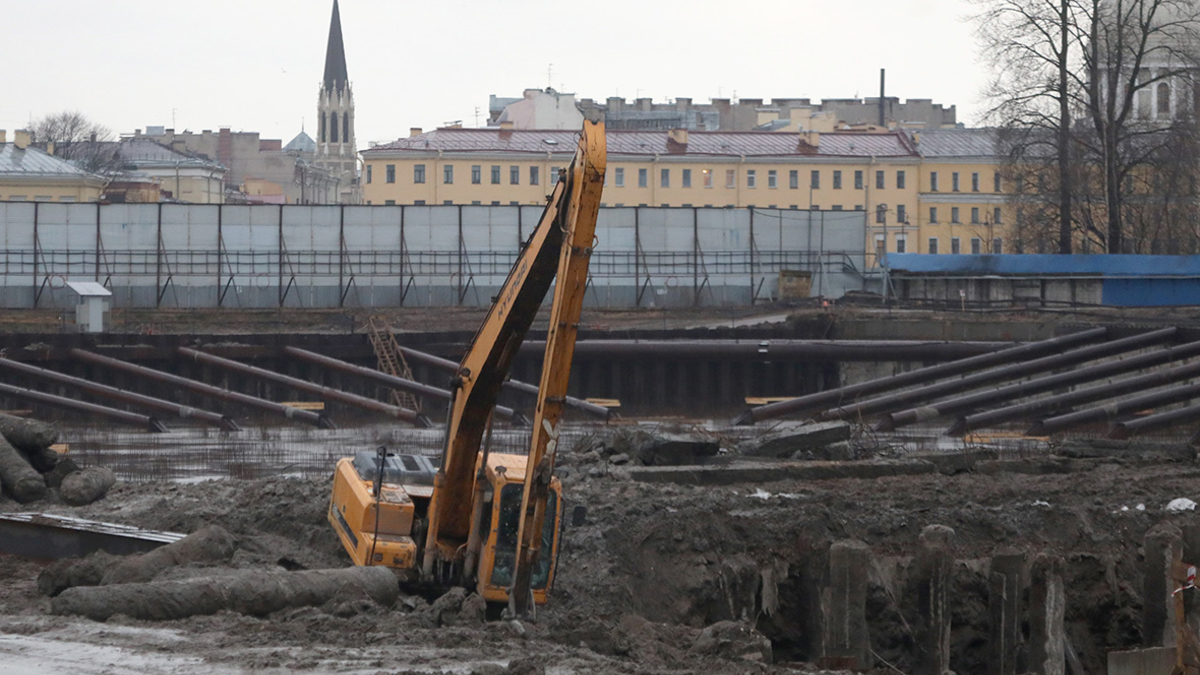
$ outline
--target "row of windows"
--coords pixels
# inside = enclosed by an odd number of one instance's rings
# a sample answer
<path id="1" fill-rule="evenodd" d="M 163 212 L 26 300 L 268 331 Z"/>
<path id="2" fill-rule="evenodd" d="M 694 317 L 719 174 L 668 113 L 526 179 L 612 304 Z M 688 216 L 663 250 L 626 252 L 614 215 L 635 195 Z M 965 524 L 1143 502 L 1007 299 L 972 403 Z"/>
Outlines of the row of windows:
<path id="1" fill-rule="evenodd" d="M 980 224 L 984 222 L 981 219 L 981 209 L 978 207 L 971 207 L 970 224 Z M 991 224 L 1002 224 L 1002 209 L 998 207 L 993 208 Z M 939 223 L 939 216 L 938 207 L 930 207 L 929 212 L 929 224 L 935 224 Z M 950 207 L 950 223 L 960 223 L 960 207 Z"/>
<path id="2" fill-rule="evenodd" d="M 703 188 L 713 188 L 715 170 L 703 168 L 700 172 Z M 751 189 L 758 188 L 758 170 L 749 168 L 746 172 L 746 188 Z M 772 169 L 766 171 L 766 185 L 770 190 L 778 187 L 779 171 Z M 625 187 L 625 168 L 618 167 L 613 170 L 613 183 L 615 187 Z M 649 169 L 639 168 L 637 172 L 637 187 L 642 188 L 649 187 Z M 671 169 L 663 167 L 660 171 L 659 187 L 666 188 L 671 187 Z M 789 189 L 800 189 L 800 170 L 789 170 L 788 175 Z M 725 188 L 732 189 L 736 188 L 737 170 L 727 169 L 725 173 Z M 681 169 L 681 188 L 692 188 L 692 169 Z M 832 170 L 832 189 L 843 189 L 843 170 Z M 895 173 L 895 189 L 906 189 L 906 172 L 898 169 Z M 820 189 L 821 181 L 821 172 L 813 169 L 810 173 L 810 189 Z M 886 172 L 878 169 L 875 173 L 875 184 L 877 189 L 886 189 Z M 864 170 L 854 170 L 854 189 L 864 189 Z"/>
<path id="3" fill-rule="evenodd" d="M 980 237 L 970 238 L 970 253 L 977 255 L 982 254 L 983 241 Z M 895 249 L 897 253 L 907 253 L 907 237 L 903 235 L 897 235 L 895 241 Z M 932 254 L 939 254 L 939 238 L 930 236 L 927 243 L 927 253 Z M 953 236 L 950 240 L 950 254 L 961 254 L 961 239 Z M 992 240 L 991 253 L 999 255 L 1003 253 L 1003 243 L 1001 238 L 997 237 Z M 876 239 L 876 255 L 884 254 L 885 240 L 881 237 Z"/>
<path id="4" fill-rule="evenodd" d="M 960 172 L 951 172 L 951 192 L 962 192 L 960 184 Z M 930 173 L 930 191 L 935 192 L 940 191 L 938 172 L 934 171 Z M 977 172 L 971 172 L 971 192 L 980 192 L 980 174 Z M 999 172 L 993 172 L 993 192 L 1000 193 L 1002 186 L 1002 179 Z"/>
<path id="5" fill-rule="evenodd" d="M 626 186 L 625 168 L 617 166 L 612 173 L 613 185 L 618 188 Z M 426 168 L 424 164 L 418 164 L 413 167 L 413 183 L 426 184 Z M 701 185 L 705 188 L 713 188 L 715 171 L 711 169 L 701 169 Z M 521 166 L 511 164 L 508 168 L 510 186 L 520 184 Z M 649 169 L 639 168 L 637 172 L 637 185 L 640 189 L 649 187 Z M 746 173 L 746 188 L 753 189 L 758 188 L 758 170 L 748 169 Z M 681 169 L 680 183 L 683 188 L 692 188 L 693 169 Z M 773 190 L 778 187 L 778 170 L 766 170 L 766 187 Z M 671 188 L 671 169 L 663 167 L 660 171 L 659 187 Z M 501 184 L 502 165 L 490 165 L 490 184 Z M 528 185 L 540 185 L 540 166 L 529 166 Z M 725 173 L 725 188 L 732 189 L 736 188 L 737 171 L 729 168 Z M 832 170 L 832 189 L 838 190 L 843 188 L 843 170 Z M 809 189 L 821 189 L 821 172 L 813 169 L 810 173 Z M 454 184 L 454 165 L 443 165 L 443 184 Z M 471 165 L 471 184 L 482 184 L 482 165 Z M 864 189 L 864 171 L 856 169 L 853 173 L 853 185 L 856 190 Z M 896 189 L 906 189 L 906 171 L 896 170 L 894 184 Z M 878 169 L 875 173 L 875 189 L 886 189 L 886 172 Z M 799 170 L 789 170 L 788 180 L 790 189 L 799 189 Z M 930 191 L 940 192 L 939 176 L 937 171 L 930 173 Z M 961 192 L 959 172 L 951 172 L 951 192 Z M 974 171 L 971 175 L 971 192 L 980 192 L 980 174 Z M 387 164 L 386 168 L 386 183 L 395 183 L 395 164 Z M 993 176 L 993 191 L 999 193 L 1002 187 L 1001 173 L 995 172 Z M 368 164 L 366 180 L 368 184 L 373 182 L 373 166 Z M 552 175 L 557 175 L 558 167 L 552 169 Z"/>
<path id="6" fill-rule="evenodd" d="M 21 202 L 30 201 L 26 195 L 12 195 L 0 199 L 0 201 L 17 202 Z M 50 202 L 56 199 L 51 196 L 38 195 L 33 197 L 31 201 L 40 202 Z M 56 201 L 63 203 L 72 203 L 77 201 L 76 196 L 59 196 Z"/>
<path id="7" fill-rule="evenodd" d="M 423 184 L 427 182 L 425 164 L 416 164 L 413 168 L 413 184 Z M 442 184 L 453 184 L 455 180 L 455 165 L 443 165 Z M 509 185 L 520 185 L 521 167 L 517 165 L 510 165 L 509 170 Z M 528 170 L 528 185 L 540 185 L 540 166 L 530 166 Z M 502 169 L 501 165 L 490 165 L 490 184 L 501 184 Z M 482 165 L 471 165 L 471 184 L 482 184 Z M 385 181 L 390 184 L 396 182 L 396 166 L 388 163 L 385 167 Z M 366 183 L 373 183 L 373 165 L 367 165 Z M 551 175 L 557 175 L 560 167 L 553 167 Z"/>

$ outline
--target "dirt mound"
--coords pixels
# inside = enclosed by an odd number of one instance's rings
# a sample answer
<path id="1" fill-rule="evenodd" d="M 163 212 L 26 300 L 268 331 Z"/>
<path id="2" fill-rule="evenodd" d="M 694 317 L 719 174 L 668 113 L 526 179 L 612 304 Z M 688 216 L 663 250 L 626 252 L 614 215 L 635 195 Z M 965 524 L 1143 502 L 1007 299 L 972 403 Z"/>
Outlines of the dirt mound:
<path id="1" fill-rule="evenodd" d="M 587 506 L 587 518 L 567 520 L 551 603 L 540 610 L 538 623 L 478 622 L 479 603 L 464 592 L 430 604 L 417 597 L 403 598 L 390 609 L 355 604 L 282 610 L 259 618 L 222 613 L 161 624 L 196 642 L 191 651 L 210 663 L 257 663 L 265 667 L 311 668 L 354 650 L 408 648 L 406 659 L 379 665 L 386 672 L 455 666 L 459 672 L 492 672 L 519 657 L 537 653 L 558 670 L 601 673 L 702 670 L 709 674 L 782 671 L 788 663 L 812 660 L 811 632 L 802 619 L 811 608 L 814 576 L 835 540 L 860 539 L 871 548 L 867 610 L 872 651 L 906 673 L 914 666 L 913 561 L 924 528 L 941 524 L 955 531 L 947 543 L 954 555 L 951 668 L 957 672 L 981 672 L 986 666 L 989 557 L 1003 549 L 1064 557 L 1068 635 L 1088 670 L 1102 671 L 1105 652 L 1141 643 L 1142 546 L 1146 531 L 1161 522 L 1200 526 L 1200 513 L 1169 513 L 1164 506 L 1180 496 L 1199 500 L 1196 463 L 1101 458 L 1013 465 L 1002 471 L 976 469 L 959 473 L 710 487 L 632 482 L 615 469 L 595 478 L 565 480 L 568 508 Z M 238 546 L 229 569 L 321 569 L 350 565 L 325 517 L 329 488 L 327 480 L 273 479 L 188 484 L 120 484 L 103 500 L 79 509 L 52 503 L 46 509 L 92 519 L 187 533 L 213 523 L 227 529 Z M 17 615 L 47 621 L 48 601 L 35 589 L 39 565 L 0 556 L 0 622 Z M 187 579 L 214 568 L 182 566 L 165 570 L 158 579 Z M 765 656 L 752 665 L 741 657 L 762 652 L 760 635 L 770 643 L 770 665 Z M 0 510 L 20 510 L 20 505 L 0 499 Z M 108 623 L 142 626 L 137 622 L 113 617 Z"/>

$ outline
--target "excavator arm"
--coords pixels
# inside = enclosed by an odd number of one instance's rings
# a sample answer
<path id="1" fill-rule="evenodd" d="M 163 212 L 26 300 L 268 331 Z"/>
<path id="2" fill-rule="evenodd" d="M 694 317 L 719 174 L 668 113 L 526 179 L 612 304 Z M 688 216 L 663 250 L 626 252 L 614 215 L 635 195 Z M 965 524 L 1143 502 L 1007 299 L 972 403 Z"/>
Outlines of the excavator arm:
<path id="1" fill-rule="evenodd" d="M 523 571 L 524 585 L 528 587 L 528 565 L 539 553 L 535 533 L 540 533 L 554 455 L 553 442 L 566 390 L 602 188 L 606 163 L 604 125 L 598 121 L 585 121 L 575 157 L 565 176 L 558 181 L 538 225 L 525 244 L 454 377 L 445 449 L 434 481 L 422 565 L 423 577 L 437 577 L 436 565 L 452 566 L 460 562 L 477 519 L 479 450 L 501 385 L 554 279 L 558 275 L 537 409 L 533 441 L 525 478 L 519 533 L 518 572 Z M 522 576 L 517 574 L 514 583 L 520 588 Z"/>

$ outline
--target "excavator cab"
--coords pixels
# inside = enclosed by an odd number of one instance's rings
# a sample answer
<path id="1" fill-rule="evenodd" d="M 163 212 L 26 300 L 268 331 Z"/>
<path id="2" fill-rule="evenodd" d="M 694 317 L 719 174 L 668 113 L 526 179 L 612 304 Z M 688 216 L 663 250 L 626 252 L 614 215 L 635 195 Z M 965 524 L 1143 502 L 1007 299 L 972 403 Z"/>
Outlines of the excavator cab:
<path id="1" fill-rule="evenodd" d="M 489 454 L 487 460 L 489 465 L 486 474 L 490 489 L 491 499 L 484 502 L 484 509 L 489 515 L 480 537 L 486 537 L 480 562 L 477 590 L 489 602 L 506 602 L 512 584 L 517 552 L 525 468 L 525 455 Z M 559 542 L 561 519 L 559 505 L 561 501 L 561 484 L 555 477 L 551 482 L 542 529 L 541 543 L 543 552 L 532 574 L 531 587 L 536 603 L 543 604 L 552 583 Z"/>

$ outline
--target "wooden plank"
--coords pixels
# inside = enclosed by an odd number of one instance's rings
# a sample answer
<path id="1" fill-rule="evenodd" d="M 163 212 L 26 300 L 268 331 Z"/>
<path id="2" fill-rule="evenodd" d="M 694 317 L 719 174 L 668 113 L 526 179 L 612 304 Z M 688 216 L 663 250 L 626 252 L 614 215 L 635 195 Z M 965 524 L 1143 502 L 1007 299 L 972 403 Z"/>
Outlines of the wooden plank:
<path id="1" fill-rule="evenodd" d="M 293 402 L 282 402 L 281 405 L 301 410 L 322 411 L 325 409 L 325 402 L 320 402 L 297 401 Z"/>
<path id="2" fill-rule="evenodd" d="M 744 402 L 748 405 L 758 406 L 763 405 L 790 400 L 796 397 L 746 397 Z"/>
<path id="3" fill-rule="evenodd" d="M 612 408 L 621 408 L 621 403 L 619 399 L 597 398 L 587 398 L 586 401 L 593 404 L 612 409 Z"/>

